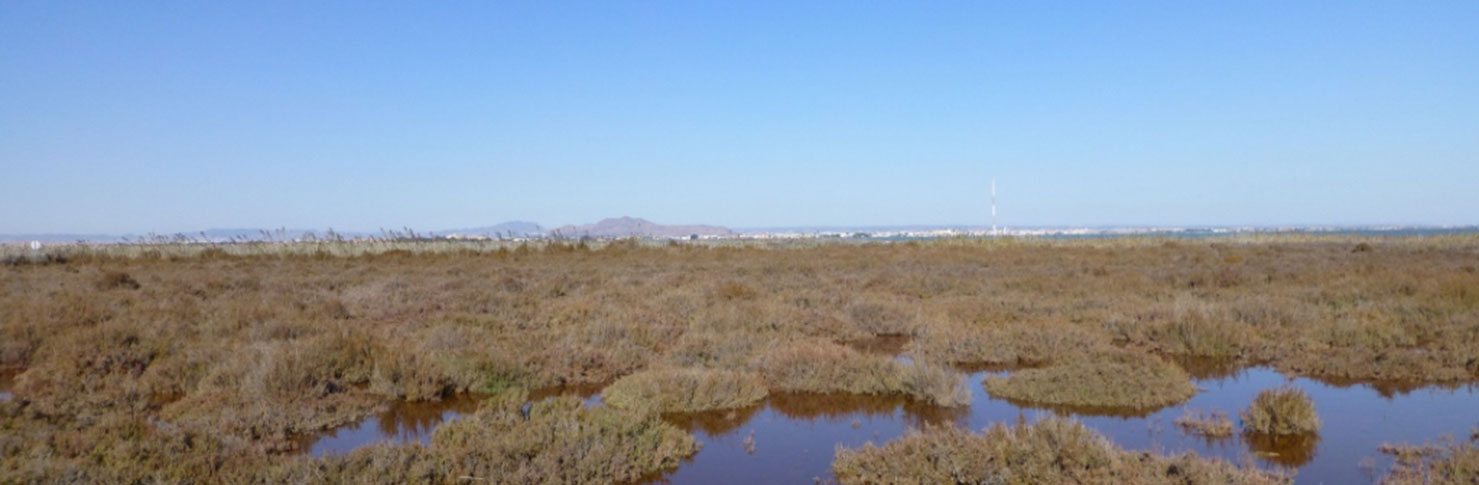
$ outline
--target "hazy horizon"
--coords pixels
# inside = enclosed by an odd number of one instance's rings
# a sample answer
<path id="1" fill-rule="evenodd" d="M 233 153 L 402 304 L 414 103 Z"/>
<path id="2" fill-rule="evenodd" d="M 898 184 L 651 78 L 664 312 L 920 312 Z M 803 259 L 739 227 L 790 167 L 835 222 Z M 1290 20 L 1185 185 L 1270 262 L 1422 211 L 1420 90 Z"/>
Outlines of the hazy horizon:
<path id="1" fill-rule="evenodd" d="M 0 238 L 25 238 L 39 237 L 47 241 L 67 240 L 71 237 L 104 238 L 160 236 L 167 237 L 181 235 L 191 238 L 206 235 L 215 238 L 226 238 L 222 234 L 239 232 L 251 239 L 255 239 L 263 231 L 284 237 L 297 237 L 308 232 L 323 237 L 329 230 L 348 237 L 383 234 L 389 232 L 404 233 L 408 230 L 420 234 L 444 236 L 470 230 L 477 231 L 509 223 L 535 223 L 540 226 L 539 233 L 548 234 L 570 226 L 578 226 L 583 224 L 544 225 L 533 221 L 505 221 L 495 224 L 449 228 L 389 227 L 365 229 L 361 228 L 255 227 L 214 227 L 166 232 L 154 231 L 30 233 L 0 233 Z M 1071 225 L 1025 225 L 1000 225 L 1002 231 L 1109 230 L 1218 230 L 1229 229 L 1318 231 L 1331 230 L 1338 232 L 1348 230 L 1396 230 L 1479 231 L 1479 224 L 1434 225 L 1414 224 L 1278 224 L 1256 225 L 1159 225 L 1125 224 Z M 751 226 L 728 226 L 700 223 L 666 223 L 662 221 L 648 221 L 664 226 L 682 226 L 701 225 L 722 227 L 743 234 L 783 233 L 791 231 L 812 232 L 872 230 L 879 231 L 989 230 L 993 227 L 988 223 L 871 225 Z"/>
<path id="2" fill-rule="evenodd" d="M 214 228 L 457 229 L 525 219 L 550 228 L 627 215 L 665 224 L 714 224 L 733 228 L 990 225 L 988 184 L 997 178 L 1002 226 L 1479 225 L 1479 36 L 1479 3 L 1268 3 L 1151 5 L 760 3 L 507 3 L 427 6 L 384 3 L 4 3 L 0 11 L 0 234 L 165 234 Z"/>

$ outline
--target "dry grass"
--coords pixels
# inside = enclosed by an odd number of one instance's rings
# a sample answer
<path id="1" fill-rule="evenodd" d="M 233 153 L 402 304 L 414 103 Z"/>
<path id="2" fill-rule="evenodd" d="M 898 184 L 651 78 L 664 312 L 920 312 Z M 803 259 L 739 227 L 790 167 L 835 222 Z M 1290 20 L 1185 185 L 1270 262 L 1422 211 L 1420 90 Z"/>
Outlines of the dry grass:
<path id="1" fill-rule="evenodd" d="M 1150 409 L 1178 403 L 1196 394 L 1189 376 L 1180 368 L 1154 356 L 1122 351 L 1115 351 L 1077 358 L 1042 368 L 1019 370 L 1005 377 L 987 377 L 984 382 L 987 391 L 994 397 L 1032 404 L 1060 406 L 1121 408 L 1137 410 Z"/>
<path id="2" fill-rule="evenodd" d="M 943 406 L 960 406 L 970 404 L 970 393 L 964 388 L 963 376 L 945 367 L 922 363 L 904 364 L 885 357 L 865 354 L 845 346 L 823 341 L 803 341 L 776 349 L 762 356 L 758 365 L 766 380 L 778 391 L 839 392 L 866 394 L 903 393 L 927 402 Z"/>
<path id="3" fill-rule="evenodd" d="M 757 402 L 767 395 L 764 382 L 754 373 L 717 370 L 695 369 L 657 369 L 642 371 L 619 379 L 602 392 L 603 403 L 622 408 L 635 408 L 650 407 L 661 412 L 687 412 L 744 407 Z"/>
<path id="4" fill-rule="evenodd" d="M 1000 483 L 1005 484 L 1086 483 L 1165 484 L 1290 483 L 1288 478 L 1249 468 L 1240 468 L 1222 460 L 1201 458 L 1191 453 L 1168 457 L 1122 450 L 1078 422 L 1053 417 L 1037 423 L 1009 427 L 999 424 L 979 434 L 951 427 L 931 427 L 922 432 L 914 432 L 880 447 L 868 444 L 858 450 L 839 449 L 832 468 L 839 481 L 848 484 L 907 483 Z"/>
<path id="5" fill-rule="evenodd" d="M 627 482 L 657 471 L 670 468 L 698 450 L 693 438 L 649 411 L 603 408 L 587 409 L 574 397 L 553 398 L 532 404 L 527 411 L 523 410 L 524 393 L 516 392 L 487 400 L 475 415 L 446 423 L 435 431 L 430 448 L 414 445 L 366 447 L 344 456 L 320 460 L 301 460 L 271 471 L 266 477 L 268 482 L 395 483 L 536 483 L 569 484 Z"/>
<path id="6" fill-rule="evenodd" d="M 924 326 L 920 331 L 922 335 L 912 343 L 911 351 L 923 359 L 959 364 L 1026 365 L 1041 365 L 1067 356 L 1088 354 L 1101 351 L 1109 347 L 1109 336 L 1081 326 L 1050 322 L 968 325 L 944 323 Z"/>
<path id="7" fill-rule="evenodd" d="M 1381 479 L 1380 483 L 1384 485 L 1413 485 L 1420 484 L 1451 485 L 1479 483 L 1479 430 L 1475 430 L 1468 441 L 1449 441 L 1435 445 L 1416 446 L 1384 445 L 1381 451 L 1396 457 L 1395 464 L 1388 474 Z"/>
<path id="8" fill-rule="evenodd" d="M 1210 412 L 1187 410 L 1182 417 L 1175 420 L 1175 424 L 1188 432 L 1211 438 L 1222 438 L 1232 436 L 1234 429 L 1234 425 L 1225 412 L 1218 411 Z"/>
<path id="9" fill-rule="evenodd" d="M 1304 391 L 1291 387 L 1265 390 L 1257 395 L 1247 409 L 1240 413 L 1245 430 L 1250 432 L 1277 435 L 1291 435 L 1317 432 L 1321 425 L 1313 402 Z"/>
<path id="10" fill-rule="evenodd" d="M 62 246 L 37 254 L 6 246 L 0 253 L 0 373 L 16 372 L 12 401 L 0 403 L 0 482 L 77 481 L 106 475 L 120 481 L 206 481 L 284 464 L 296 438 L 362 418 L 398 400 L 439 400 L 453 394 L 608 382 L 648 369 L 676 368 L 757 375 L 767 390 L 911 397 L 914 402 L 959 405 L 969 398 L 951 363 L 1032 364 L 1044 372 L 1018 371 L 1024 395 L 1098 406 L 1174 402 L 1186 383 L 1151 355 L 1210 356 L 1236 363 L 1266 362 L 1285 372 L 1327 379 L 1459 383 L 1479 376 L 1479 237 L 1394 238 L 1268 237 L 1173 242 L 1136 238 L 1095 241 L 954 240 L 895 244 L 655 245 L 631 242 L 513 244 L 506 242 L 399 241 L 209 245 Z M 432 450 L 373 449 L 319 471 L 346 480 L 437 454 Z M 882 335 L 908 335 L 912 366 L 844 346 Z M 1079 360 L 1121 354 L 1122 376 L 1095 376 Z M 1170 390 L 1145 401 L 1123 395 L 1123 387 Z M 1351 252 L 1357 242 L 1368 242 L 1371 251 Z"/>

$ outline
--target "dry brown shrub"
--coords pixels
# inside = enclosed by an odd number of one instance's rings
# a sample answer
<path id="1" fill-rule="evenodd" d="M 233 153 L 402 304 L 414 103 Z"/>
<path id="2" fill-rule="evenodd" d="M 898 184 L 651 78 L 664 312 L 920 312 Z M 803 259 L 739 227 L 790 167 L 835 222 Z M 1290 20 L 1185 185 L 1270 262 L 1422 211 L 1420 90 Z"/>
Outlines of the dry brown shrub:
<path id="1" fill-rule="evenodd" d="M 114 270 L 116 271 L 106 271 L 99 277 L 95 285 L 100 290 L 123 289 L 135 290 L 141 287 L 140 283 L 127 273 Z"/>
<path id="2" fill-rule="evenodd" d="M 420 400 L 436 400 L 455 392 L 457 387 L 450 374 L 434 356 L 402 349 L 387 349 L 377 355 L 369 383 L 370 391 L 395 398 L 415 401 Z"/>
<path id="3" fill-rule="evenodd" d="M 1186 400 L 1196 392 L 1187 374 L 1179 367 L 1154 356 L 1122 351 L 1116 351 L 1081 357 L 1042 368 L 1018 370 L 1005 377 L 987 377 L 983 383 L 991 396 L 1034 404 L 1107 408 L 1149 409 L 1177 403 Z"/>
<path id="4" fill-rule="evenodd" d="M 648 407 L 663 412 L 689 412 L 743 407 L 754 403 L 768 395 L 764 383 L 759 376 L 748 372 L 696 369 L 653 369 L 643 371 L 621 378 L 603 390 L 602 401 L 610 405 L 623 408 L 641 408 Z"/>
<path id="5" fill-rule="evenodd" d="M 842 392 L 864 394 L 905 393 L 916 398 L 944 406 L 968 405 L 970 398 L 961 381 L 960 375 L 954 371 L 925 363 L 903 364 L 884 357 L 864 354 L 848 347 L 825 341 L 807 340 L 786 345 L 767 353 L 759 360 L 759 368 L 771 388 L 788 391 L 819 392 Z"/>
<path id="6" fill-rule="evenodd" d="M 1246 430 L 1250 432 L 1278 435 L 1287 435 L 1317 432 L 1321 425 L 1313 402 L 1304 391 L 1293 387 L 1281 388 L 1264 390 L 1257 395 L 1247 409 L 1240 414 Z"/>
<path id="7" fill-rule="evenodd" d="M 911 352 L 922 359 L 941 362 L 967 364 L 1038 365 L 1071 356 L 1093 353 L 1107 348 L 1109 340 L 1104 333 L 1073 325 L 1044 322 L 986 326 L 971 326 L 942 324 L 927 326 L 911 344 Z"/>
<path id="8" fill-rule="evenodd" d="M 1182 298 L 1175 302 L 1170 321 L 1151 330 L 1150 339 L 1159 344 L 1164 352 L 1172 354 L 1200 357 L 1214 357 L 1219 358 L 1236 357 L 1256 339 L 1250 328 L 1236 321 L 1208 303 Z"/>
<path id="9" fill-rule="evenodd" d="M 1189 432 L 1206 437 L 1219 438 L 1231 436 L 1234 430 L 1234 426 L 1226 413 L 1221 411 L 1209 412 L 1187 410 L 1182 416 L 1174 421 L 1176 425 Z"/>
<path id="10" fill-rule="evenodd" d="M 511 392 L 486 400 L 476 414 L 444 424 L 433 434 L 431 446 L 383 444 L 361 448 L 346 455 L 317 460 L 297 459 L 272 467 L 242 471 L 230 480 L 263 483 L 304 483 L 309 482 L 386 484 L 413 483 L 579 484 L 588 483 L 626 483 L 676 465 L 699 449 L 693 438 L 649 411 L 616 409 L 609 407 L 585 408 L 577 398 L 563 397 L 536 402 L 523 410 L 524 392 Z"/>
<path id="11" fill-rule="evenodd" d="M 913 335 L 919 326 L 914 313 L 901 304 L 887 299 L 879 299 L 874 301 L 855 301 L 847 305 L 844 309 L 848 322 L 865 334 L 870 336 L 883 335 Z"/>
<path id="12" fill-rule="evenodd" d="M 734 369 L 747 367 L 756 356 L 771 348 L 773 342 L 745 334 L 726 334 L 710 331 L 686 332 L 670 349 L 666 355 L 666 360 L 675 366 L 685 367 L 728 368 Z"/>
<path id="13" fill-rule="evenodd" d="M 1448 485 L 1471 484 L 1479 482 L 1479 428 L 1471 433 L 1469 441 L 1456 441 L 1448 438 L 1436 444 L 1417 446 L 1383 445 L 1380 451 L 1395 456 L 1395 464 L 1379 482 L 1383 485 L 1414 485 L 1423 484 Z"/>
<path id="14" fill-rule="evenodd" d="M 1096 483 L 1159 484 L 1290 483 L 1290 478 L 1250 468 L 1240 468 L 1222 460 L 1202 458 L 1190 453 L 1168 457 L 1122 450 L 1078 422 L 1059 418 L 1051 418 L 1040 422 L 1013 427 L 997 424 L 980 434 L 952 427 L 928 428 L 922 432 L 914 432 L 879 447 L 870 443 L 859 449 L 838 449 L 832 469 L 840 482 L 848 484 L 906 483 Z"/>

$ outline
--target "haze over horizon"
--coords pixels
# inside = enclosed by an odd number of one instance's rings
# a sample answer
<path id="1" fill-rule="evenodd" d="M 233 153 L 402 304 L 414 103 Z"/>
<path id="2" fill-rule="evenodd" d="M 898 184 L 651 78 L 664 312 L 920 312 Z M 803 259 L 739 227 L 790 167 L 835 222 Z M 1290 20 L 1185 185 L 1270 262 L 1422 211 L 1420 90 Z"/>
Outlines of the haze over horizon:
<path id="1" fill-rule="evenodd" d="M 385 3 L 5 3 L 0 11 L 0 233 L 165 233 L 236 227 L 453 229 L 526 219 L 550 228 L 628 215 L 666 224 L 712 224 L 730 227 L 988 225 L 988 181 L 998 178 L 1002 224 L 1009 226 L 1479 224 L 1479 35 L 1479 3 L 1263 3 L 1166 5 L 755 3 L 511 3 L 434 6 Z"/>

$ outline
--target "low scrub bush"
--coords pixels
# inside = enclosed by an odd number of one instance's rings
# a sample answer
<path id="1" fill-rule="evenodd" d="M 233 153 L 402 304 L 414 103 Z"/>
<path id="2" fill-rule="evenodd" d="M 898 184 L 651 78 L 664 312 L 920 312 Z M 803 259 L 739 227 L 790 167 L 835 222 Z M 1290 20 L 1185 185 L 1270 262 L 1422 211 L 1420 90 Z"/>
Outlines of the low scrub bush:
<path id="1" fill-rule="evenodd" d="M 1238 356 L 1257 338 L 1249 327 L 1222 313 L 1208 303 L 1183 300 L 1177 301 L 1171 314 L 1171 321 L 1152 328 L 1149 338 L 1160 346 L 1162 351 L 1171 354 L 1199 357 L 1225 358 Z"/>
<path id="2" fill-rule="evenodd" d="M 952 406 L 968 404 L 970 399 L 958 373 L 924 363 L 903 364 L 885 357 L 865 354 L 848 347 L 827 341 L 807 340 L 780 347 L 762 357 L 758 365 L 766 381 L 772 388 L 787 391 L 816 392 L 841 392 L 865 394 L 902 393 L 939 405 Z"/>
<path id="3" fill-rule="evenodd" d="M 126 272 L 118 271 L 107 271 L 99 277 L 95 285 L 98 290 L 124 289 L 134 290 L 140 288 L 141 284 Z"/>
<path id="4" fill-rule="evenodd" d="M 1066 355 L 1080 355 L 1106 349 L 1110 340 L 1106 334 L 1077 326 L 1052 323 L 1015 323 L 1006 325 L 974 326 L 955 324 L 942 324 L 927 327 L 911 345 L 912 352 L 921 358 L 941 362 L 963 364 L 1019 365 L 1037 365 L 1059 359 Z"/>
<path id="5" fill-rule="evenodd" d="M 1469 441 L 1455 441 L 1419 447 L 1401 446 L 1384 446 L 1382 451 L 1396 456 L 1395 465 L 1379 482 L 1383 485 L 1454 485 L 1479 483 L 1479 428 L 1471 434 Z"/>
<path id="6" fill-rule="evenodd" d="M 1188 484 L 1263 484 L 1290 483 L 1289 478 L 1251 468 L 1240 468 L 1222 460 L 1202 458 L 1190 453 L 1170 457 L 1126 451 L 1077 422 L 1060 418 L 1052 418 L 1032 424 L 1020 424 L 1014 427 L 997 424 L 982 433 L 973 433 L 953 427 L 930 427 L 921 432 L 914 432 L 879 447 L 870 443 L 859 449 L 838 448 L 832 471 L 843 484 L 923 483 L 991 483 L 1014 484 L 1063 483 Z"/>
<path id="7" fill-rule="evenodd" d="M 754 373 L 719 370 L 697 369 L 653 369 L 639 372 L 619 379 L 602 391 L 603 403 L 622 408 L 641 408 L 650 407 L 661 412 L 687 412 L 744 407 L 763 399 L 767 394 L 764 382 Z"/>
<path id="8" fill-rule="evenodd" d="M 1117 351 L 1079 358 L 1042 368 L 1020 370 L 1004 377 L 987 377 L 984 382 L 987 391 L 994 397 L 1045 405 L 1146 409 L 1164 406 L 1184 401 L 1195 393 L 1190 377 L 1179 367 L 1153 356 L 1122 351 Z"/>
<path id="9" fill-rule="evenodd" d="M 1277 435 L 1290 435 L 1317 432 L 1321 425 L 1313 402 L 1303 390 L 1291 387 L 1263 390 L 1258 394 L 1248 408 L 1241 413 L 1244 428 L 1250 432 Z"/>
<path id="10" fill-rule="evenodd" d="M 1206 437 L 1219 438 L 1231 436 L 1234 430 L 1234 426 L 1226 413 L 1221 411 L 1207 412 L 1187 410 L 1182 416 L 1174 421 L 1176 425 L 1189 432 Z"/>
<path id="11" fill-rule="evenodd" d="M 699 449 L 693 438 L 649 410 L 628 410 L 605 406 L 587 409 L 577 397 L 558 397 L 534 403 L 524 410 L 525 392 L 511 392 L 488 399 L 474 415 L 438 426 L 429 448 L 415 444 L 361 448 L 347 455 L 320 460 L 304 460 L 260 474 L 270 483 L 324 482 L 339 483 L 427 483 L 568 484 L 632 482 L 644 476 L 673 467 Z"/>

